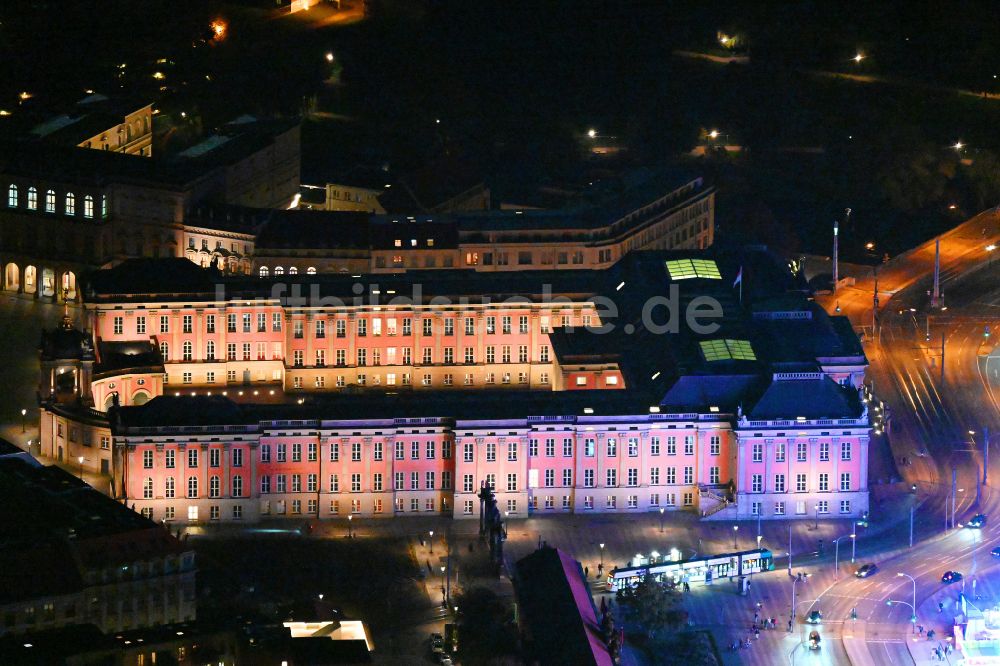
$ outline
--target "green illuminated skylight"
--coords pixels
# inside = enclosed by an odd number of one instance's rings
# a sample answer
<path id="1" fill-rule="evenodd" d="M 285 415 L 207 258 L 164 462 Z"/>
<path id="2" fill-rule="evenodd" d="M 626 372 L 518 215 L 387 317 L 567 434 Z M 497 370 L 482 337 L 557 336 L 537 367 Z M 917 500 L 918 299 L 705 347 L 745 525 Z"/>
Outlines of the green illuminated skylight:
<path id="1" fill-rule="evenodd" d="M 679 280 L 695 278 L 710 279 L 721 279 L 721 275 L 715 261 L 711 259 L 679 259 L 665 261 L 667 270 L 672 280 Z"/>
<path id="2" fill-rule="evenodd" d="M 714 340 L 701 341 L 700 346 L 705 359 L 710 362 L 724 360 L 747 360 L 751 361 L 756 360 L 756 356 L 749 341 L 745 340 L 720 339 Z"/>

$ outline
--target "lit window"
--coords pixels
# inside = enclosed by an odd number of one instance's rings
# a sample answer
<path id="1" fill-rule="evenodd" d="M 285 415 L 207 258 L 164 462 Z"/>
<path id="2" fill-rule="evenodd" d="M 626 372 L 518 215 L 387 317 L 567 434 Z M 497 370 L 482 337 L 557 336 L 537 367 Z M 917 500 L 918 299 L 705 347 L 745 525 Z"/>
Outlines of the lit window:
<path id="1" fill-rule="evenodd" d="M 68 215 L 75 215 L 75 204 L 76 202 L 74 193 L 67 193 L 65 199 L 65 213 Z"/>
<path id="2" fill-rule="evenodd" d="M 44 204 L 45 208 L 45 212 L 50 213 L 55 213 L 55 192 L 52 190 L 47 190 L 45 197 Z"/>
<path id="3" fill-rule="evenodd" d="M 710 259 L 680 259 L 666 261 L 666 268 L 672 280 L 678 280 L 695 278 L 710 279 L 721 279 L 721 275 L 715 261 Z"/>
<path id="4" fill-rule="evenodd" d="M 27 194 L 27 208 L 30 210 L 37 210 L 38 203 L 37 196 L 37 191 L 35 187 L 29 187 Z"/>
<path id="5" fill-rule="evenodd" d="M 94 201 L 92 195 L 86 195 L 84 198 L 84 217 L 89 218 L 94 218 Z"/>
<path id="6" fill-rule="evenodd" d="M 8 190 L 8 207 L 12 208 L 16 208 L 18 205 L 18 187 L 14 184 L 10 184 Z"/>
<path id="7" fill-rule="evenodd" d="M 756 356 L 749 341 L 743 340 L 720 339 L 718 340 L 709 340 L 700 342 L 700 346 L 704 356 L 707 361 L 733 360 L 756 360 Z"/>

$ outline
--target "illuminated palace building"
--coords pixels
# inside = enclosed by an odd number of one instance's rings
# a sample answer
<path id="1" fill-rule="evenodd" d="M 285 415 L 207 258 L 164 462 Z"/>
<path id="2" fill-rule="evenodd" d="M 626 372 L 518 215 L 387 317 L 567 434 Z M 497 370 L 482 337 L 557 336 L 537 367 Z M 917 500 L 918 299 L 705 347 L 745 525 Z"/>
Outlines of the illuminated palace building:
<path id="1" fill-rule="evenodd" d="M 280 279 L 228 276 L 180 259 L 135 259 L 93 274 L 85 295 L 88 333 L 69 322 L 44 335 L 41 349 L 42 453 L 105 474 L 113 495 L 154 519 L 175 521 L 256 520 L 262 516 L 312 517 L 444 514 L 459 518 L 478 515 L 476 493 L 484 482 L 496 488 L 502 508 L 513 513 L 697 511 L 710 518 L 858 515 L 867 509 L 868 415 L 859 391 L 867 361 L 846 318 L 828 316 L 809 299 L 799 279 L 769 253 L 757 252 L 633 252 L 606 270 L 510 272 L 501 282 L 484 272 L 444 270 L 413 275 L 286 275 Z M 709 312 L 704 320 L 685 313 Z"/>

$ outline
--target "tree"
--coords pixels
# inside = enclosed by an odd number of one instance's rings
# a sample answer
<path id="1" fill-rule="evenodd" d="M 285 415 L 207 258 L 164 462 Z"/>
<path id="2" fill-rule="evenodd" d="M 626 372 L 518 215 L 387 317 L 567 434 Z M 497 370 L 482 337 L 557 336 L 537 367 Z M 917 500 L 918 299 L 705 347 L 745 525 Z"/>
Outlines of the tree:
<path id="1" fill-rule="evenodd" d="M 994 153 L 986 150 L 979 150 L 969 164 L 963 166 L 960 173 L 960 181 L 975 211 L 997 205 L 1000 201 L 1000 161 Z"/>
<path id="2" fill-rule="evenodd" d="M 646 575 L 637 585 L 619 590 L 617 596 L 619 603 L 628 610 L 634 621 L 640 625 L 651 638 L 660 630 L 666 628 L 676 628 L 686 621 L 687 613 L 678 607 L 681 597 L 674 582 L 658 581 L 652 576 Z"/>
<path id="3" fill-rule="evenodd" d="M 879 170 L 875 177 L 875 181 L 883 194 L 892 206 L 903 211 L 911 211 L 923 208 L 938 202 L 944 194 L 949 181 L 955 177 L 957 160 L 953 152 L 942 154 L 940 149 L 929 145 L 922 145 L 908 151 L 903 150 L 892 154 Z"/>
<path id="4" fill-rule="evenodd" d="M 482 587 L 474 587 L 457 596 L 455 602 L 459 609 L 458 622 L 459 630 L 460 652 L 462 663 L 471 666 L 502 663 L 505 658 L 513 655 L 516 649 L 517 639 L 511 604 L 488 588 Z"/>

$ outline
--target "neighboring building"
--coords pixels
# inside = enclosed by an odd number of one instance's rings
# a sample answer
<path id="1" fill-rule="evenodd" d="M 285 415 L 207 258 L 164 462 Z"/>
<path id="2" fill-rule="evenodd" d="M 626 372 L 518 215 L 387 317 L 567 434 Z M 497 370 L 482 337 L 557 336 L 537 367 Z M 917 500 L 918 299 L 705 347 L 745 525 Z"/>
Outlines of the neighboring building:
<path id="1" fill-rule="evenodd" d="M 49 117 L 32 128 L 28 134 L 50 143 L 149 157 L 152 156 L 152 104 L 128 104 L 120 100 L 113 100 L 102 94 L 92 93 L 77 102 L 73 108 L 66 113 Z"/>
<path id="2" fill-rule="evenodd" d="M 317 516 L 440 513 L 470 518 L 481 482 L 494 486 L 501 506 L 513 513 L 694 509 L 714 518 L 861 515 L 867 508 L 868 417 L 858 395 L 867 361 L 851 326 L 812 303 L 784 265 L 764 251 L 732 253 L 636 252 L 606 271 L 512 272 L 501 283 L 476 271 L 438 271 L 416 287 L 403 276 L 285 275 L 269 278 L 226 277 L 179 260 L 135 260 L 93 275 L 87 306 L 96 355 L 89 396 L 82 391 L 78 405 L 54 395 L 43 403 L 43 434 L 42 451 L 94 459 L 93 449 L 68 440 L 77 412 L 81 421 L 98 418 L 117 400 L 124 408 L 111 415 L 113 487 L 121 499 L 168 520 L 253 520 L 263 515 Z M 714 302 L 718 329 L 696 332 L 688 322 L 672 330 L 664 316 Z M 133 408 L 160 394 L 174 397 Z"/>
<path id="3" fill-rule="evenodd" d="M 601 624 L 602 618 L 591 597 L 590 586 L 579 563 L 563 551 L 546 545 L 515 563 L 513 575 L 514 589 L 518 606 L 517 620 L 523 643 L 525 664 L 571 664 L 579 666 L 610 666 L 617 663 L 605 639 Z"/>
<path id="4" fill-rule="evenodd" d="M 325 210 L 334 211 L 357 211 L 375 214 L 382 214 L 386 212 L 379 200 L 379 196 L 388 191 L 393 185 L 393 177 L 387 168 L 374 168 L 357 165 L 337 177 L 325 186 Z"/>
<path id="5" fill-rule="evenodd" d="M 490 272 L 519 272 L 533 270 L 606 269 L 634 250 L 665 249 L 706 249 L 714 241 L 714 189 L 704 184 L 702 178 L 672 175 L 652 175 L 644 172 L 617 188 L 606 188 L 566 208 L 555 210 L 513 210 L 442 213 L 405 213 L 368 216 L 360 212 L 296 213 L 268 223 L 258 238 L 254 272 L 263 278 L 293 266 L 299 271 L 362 273 L 397 273 L 451 268 Z"/>
<path id="6" fill-rule="evenodd" d="M 251 646 L 240 629 L 213 627 L 196 621 L 159 625 L 104 634 L 94 624 L 83 624 L 33 631 L 29 634 L 7 634 L 0 637 L 0 663 L 9 664 L 47 666 L 58 664 L 69 666 L 148 666 L 158 664 L 169 664 L 179 666 L 199 666 L 206 664 L 229 666 L 258 663 L 280 663 L 279 654 L 267 654 L 267 660 L 248 661 L 259 656 L 259 650 Z"/>
<path id="7" fill-rule="evenodd" d="M 0 265 L 3 290 L 56 300 L 79 298 L 77 284 L 82 273 L 130 257 L 187 257 L 204 264 L 200 251 L 206 244 L 210 252 L 225 250 L 209 258 L 229 272 L 249 272 L 256 226 L 230 219 L 213 222 L 204 203 L 243 207 L 243 218 L 260 217 L 260 211 L 252 214 L 245 208 L 287 207 L 298 190 L 299 136 L 297 123 L 252 122 L 241 119 L 174 159 L 145 159 L 104 150 L 86 150 L 40 141 L 11 142 L 0 145 Z M 188 254 L 193 239 L 195 254 Z"/>
<path id="8" fill-rule="evenodd" d="M 443 156 L 392 181 L 392 188 L 385 187 L 378 197 L 378 202 L 382 212 L 392 215 L 420 215 L 489 210 L 491 206 L 490 191 L 478 169 L 467 160 L 449 156 Z"/>
<path id="9" fill-rule="evenodd" d="M 59 467 L 44 467 L 16 456 L 0 456 L 0 483 L 4 497 L 0 517 L 5 527 L 0 542 L 0 565 L 7 574 L 0 596 L 0 633 L 18 634 L 91 623 L 107 633 L 190 620 L 195 618 L 195 554 L 161 526 L 101 494 Z"/>

